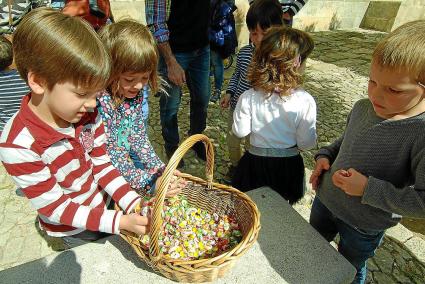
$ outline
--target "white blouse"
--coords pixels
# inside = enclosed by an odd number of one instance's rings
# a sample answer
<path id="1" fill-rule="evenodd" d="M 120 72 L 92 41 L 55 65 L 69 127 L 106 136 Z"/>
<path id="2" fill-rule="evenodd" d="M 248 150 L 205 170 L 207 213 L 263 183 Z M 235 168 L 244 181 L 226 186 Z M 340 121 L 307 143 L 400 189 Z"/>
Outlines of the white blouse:
<path id="1" fill-rule="evenodd" d="M 317 135 L 316 132 L 316 104 L 313 98 L 309 93 L 302 89 L 295 89 L 291 91 L 291 95 L 282 98 L 275 94 L 270 96 L 261 91 L 257 91 L 253 89 L 249 89 L 242 94 L 239 99 L 233 114 L 233 124 L 232 129 L 235 135 L 242 138 L 250 134 L 250 141 L 251 145 L 262 148 L 289 148 L 297 145 L 300 150 L 307 150 L 313 148 L 316 144 Z"/>

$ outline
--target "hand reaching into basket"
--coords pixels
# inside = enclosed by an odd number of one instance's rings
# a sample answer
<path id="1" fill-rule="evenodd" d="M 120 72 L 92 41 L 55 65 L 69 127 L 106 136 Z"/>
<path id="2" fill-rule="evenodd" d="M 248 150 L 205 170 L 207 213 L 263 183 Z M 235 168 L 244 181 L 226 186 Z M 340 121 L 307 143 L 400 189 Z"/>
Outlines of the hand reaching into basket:
<path id="1" fill-rule="evenodd" d="M 180 193 L 185 186 L 187 185 L 187 181 L 183 178 L 181 176 L 181 172 L 177 170 L 175 170 L 168 186 L 167 192 L 166 195 L 167 198 L 172 197 Z M 157 180 L 157 182 L 157 187 L 159 184 Z"/>
<path id="2" fill-rule="evenodd" d="M 145 234 L 150 231 L 149 230 L 150 218 L 145 216 L 142 216 L 137 213 L 133 213 L 126 215 L 122 215 L 121 219 L 120 220 L 119 229 L 121 230 L 125 230 L 127 231 L 136 233 L 137 235 L 141 235 Z"/>

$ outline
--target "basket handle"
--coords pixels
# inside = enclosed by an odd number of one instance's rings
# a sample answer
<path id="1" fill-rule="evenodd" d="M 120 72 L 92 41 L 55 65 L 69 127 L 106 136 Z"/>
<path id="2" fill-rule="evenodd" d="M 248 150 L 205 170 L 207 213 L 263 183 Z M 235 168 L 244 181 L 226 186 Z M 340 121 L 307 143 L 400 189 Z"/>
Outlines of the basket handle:
<path id="1" fill-rule="evenodd" d="M 158 243 L 163 221 L 162 218 L 162 213 L 166 192 L 174 172 L 185 153 L 197 142 L 203 142 L 206 150 L 206 176 L 208 188 L 212 188 L 212 184 L 214 160 L 214 153 L 213 146 L 208 137 L 202 134 L 196 134 L 187 138 L 174 153 L 167 165 L 159 181 L 152 213 L 150 236 L 150 258 L 153 263 L 158 263 L 161 258 L 160 249 Z"/>

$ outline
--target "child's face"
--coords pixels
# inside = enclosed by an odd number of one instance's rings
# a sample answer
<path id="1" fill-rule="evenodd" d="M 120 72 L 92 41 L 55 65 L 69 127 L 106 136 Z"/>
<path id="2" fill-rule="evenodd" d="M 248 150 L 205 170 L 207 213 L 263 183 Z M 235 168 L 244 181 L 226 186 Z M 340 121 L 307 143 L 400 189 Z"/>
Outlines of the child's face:
<path id="1" fill-rule="evenodd" d="M 378 116 L 386 119 L 393 118 L 400 118 L 398 119 L 409 117 L 409 114 L 413 114 L 423 106 L 423 100 L 425 93 L 425 91 L 411 75 L 406 72 L 383 68 L 372 60 L 368 90 L 368 95 L 375 111 Z"/>
<path id="2" fill-rule="evenodd" d="M 120 95 L 125 97 L 126 98 L 132 98 L 136 97 L 139 92 L 144 86 L 148 84 L 151 72 L 124 72 L 119 78 L 119 89 L 118 91 Z"/>
<path id="3" fill-rule="evenodd" d="M 75 123 L 79 122 L 86 112 L 92 112 L 96 105 L 96 97 L 97 91 L 88 91 L 77 87 L 71 83 L 56 83 L 51 90 L 44 88 L 43 98 L 39 106 L 39 110 L 37 113 L 42 116 L 43 120 L 50 125 L 54 127 L 58 127 L 62 128 L 69 127 L 71 123 Z"/>
<path id="4" fill-rule="evenodd" d="M 251 30 L 249 31 L 250 39 L 257 48 L 260 44 L 264 36 L 266 31 L 264 30 L 257 24 L 255 30 Z"/>

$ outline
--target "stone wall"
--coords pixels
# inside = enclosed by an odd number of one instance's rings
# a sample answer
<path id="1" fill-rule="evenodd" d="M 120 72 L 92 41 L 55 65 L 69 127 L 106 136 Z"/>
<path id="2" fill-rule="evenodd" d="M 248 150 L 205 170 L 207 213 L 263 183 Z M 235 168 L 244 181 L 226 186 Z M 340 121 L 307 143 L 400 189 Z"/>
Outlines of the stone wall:
<path id="1" fill-rule="evenodd" d="M 419 19 L 425 20 L 425 0 L 404 0 L 401 4 L 393 25 L 392 30 L 407 22 L 415 20 L 421 20 Z"/>
<path id="2" fill-rule="evenodd" d="M 318 31 L 340 29 L 363 28 L 388 32 L 407 22 L 419 19 L 425 19 L 425 0 L 389 0 L 381 1 L 359 0 L 309 0 L 305 7 L 297 14 L 294 20 L 294 27 L 309 31 Z M 130 17 L 145 23 L 144 6 L 144 0 L 110 0 L 114 16 L 118 19 L 125 17 Z M 240 45 L 243 46 L 248 40 L 248 33 L 245 23 L 245 17 L 248 7 L 248 0 L 236 0 L 236 5 L 240 8 L 235 13 Z"/>
<path id="3" fill-rule="evenodd" d="M 295 18 L 294 25 L 295 27 L 310 31 L 330 30 L 337 29 L 362 28 L 388 32 L 407 22 L 421 19 L 425 19 L 425 0 L 389 0 L 381 1 L 359 0 L 310 0 Z"/>
<path id="4" fill-rule="evenodd" d="M 359 27 L 370 1 L 368 0 L 309 0 L 309 1 L 298 14 L 294 17 L 294 27 L 309 31 L 318 31 L 340 29 L 346 29 Z"/>

